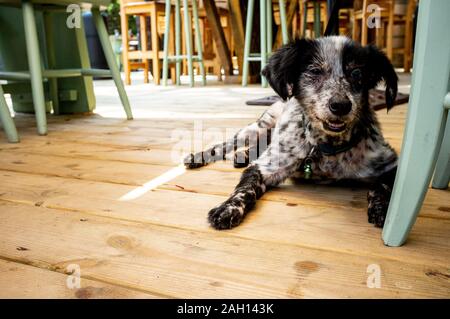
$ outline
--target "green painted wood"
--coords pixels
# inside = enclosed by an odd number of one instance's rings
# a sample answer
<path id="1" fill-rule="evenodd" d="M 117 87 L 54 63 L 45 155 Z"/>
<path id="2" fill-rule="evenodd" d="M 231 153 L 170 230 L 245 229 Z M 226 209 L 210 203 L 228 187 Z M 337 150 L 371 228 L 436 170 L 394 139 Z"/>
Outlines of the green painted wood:
<path id="1" fill-rule="evenodd" d="M 194 79 L 193 62 L 192 58 L 193 54 L 192 37 L 191 28 L 191 20 L 189 12 L 189 4 L 188 0 L 183 0 L 183 5 L 184 9 L 183 11 L 184 15 L 184 19 L 185 41 L 186 47 L 188 66 L 188 73 L 190 86 L 193 87 L 194 85 Z"/>
<path id="2" fill-rule="evenodd" d="M 443 99 L 447 92 L 450 72 L 450 37 L 445 36 L 450 28 L 450 20 L 448 16 L 450 9 L 450 0 L 421 0 L 419 8 L 411 91 L 407 120 L 397 174 L 383 232 L 383 242 L 389 246 L 399 246 L 404 243 L 413 225 L 420 210 L 433 173 L 439 148 L 442 140 L 445 116 L 444 117 Z"/>
<path id="3" fill-rule="evenodd" d="M 266 34 L 267 35 L 266 40 L 267 52 L 269 56 L 272 52 L 273 42 L 273 19 L 272 4 L 272 0 L 266 0 L 266 19 L 267 23 Z M 281 2 L 280 4 L 280 13 L 281 11 Z"/>
<path id="4" fill-rule="evenodd" d="M 22 10 L 26 43 L 28 61 L 30 72 L 34 107 L 37 126 L 38 135 L 46 135 L 47 133 L 46 113 L 43 84 L 41 60 L 35 19 L 34 14 L 33 4 L 27 0 L 22 0 Z"/>
<path id="5" fill-rule="evenodd" d="M 133 118 L 132 113 L 127 95 L 122 81 L 116 59 L 110 43 L 104 22 L 101 16 L 98 8 L 92 8 L 92 12 L 93 18 L 99 37 L 108 65 L 110 69 L 118 92 L 124 109 L 127 117 L 130 121 Z"/>
<path id="6" fill-rule="evenodd" d="M 317 38 L 321 37 L 321 25 L 320 2 L 318 1 L 314 1 L 314 29 L 315 37 Z"/>
<path id="7" fill-rule="evenodd" d="M 54 69 L 56 66 L 56 60 L 55 53 L 56 49 L 54 45 L 54 40 L 52 20 L 52 12 L 44 12 L 44 20 L 46 36 L 47 55 L 48 65 L 49 69 Z M 49 82 L 49 90 L 51 101 L 52 101 L 53 111 L 55 115 L 59 115 L 60 113 L 58 90 L 58 82 L 57 78 L 52 78 L 48 80 Z"/>
<path id="8" fill-rule="evenodd" d="M 176 0 L 175 5 L 175 52 L 176 56 L 180 56 L 181 54 L 181 17 L 180 0 Z M 177 61 L 176 64 L 176 85 L 180 85 L 181 83 L 180 77 L 181 75 L 181 61 Z"/>
<path id="9" fill-rule="evenodd" d="M 243 66 L 242 81 L 242 86 L 247 86 L 248 82 L 249 68 L 249 62 L 248 58 L 250 57 L 251 41 L 252 30 L 253 18 L 254 6 L 255 0 L 248 0 L 247 12 L 245 37 Z"/>
<path id="10" fill-rule="evenodd" d="M 195 31 L 195 42 L 197 49 L 197 56 L 200 69 L 200 71 L 202 78 L 202 84 L 206 86 L 206 76 L 204 64 L 203 59 L 202 44 L 199 20 L 198 13 L 197 2 L 198 1 L 194 0 L 192 2 L 192 7 L 194 23 Z"/>
<path id="11" fill-rule="evenodd" d="M 288 29 L 287 22 L 286 8 L 286 4 L 285 0 L 279 0 L 280 12 L 280 21 L 282 33 L 282 40 L 283 44 L 287 44 L 289 41 Z"/>
<path id="12" fill-rule="evenodd" d="M 261 70 L 264 68 L 267 63 L 267 40 L 266 42 L 267 37 L 266 32 L 267 34 L 267 17 L 266 13 L 267 9 L 267 1 L 263 0 L 260 0 L 260 31 L 261 61 Z M 261 74 L 261 84 L 263 87 L 267 87 L 268 85 L 267 79 L 263 76 Z"/>
<path id="13" fill-rule="evenodd" d="M 446 112 L 447 120 L 444 136 L 441 144 L 441 148 L 439 153 L 432 184 L 432 187 L 438 189 L 444 189 L 448 188 L 449 183 L 450 179 L 450 117 L 447 110 Z"/>
<path id="14" fill-rule="evenodd" d="M 4 97 L 4 93 L 1 84 L 0 87 L 0 120 L 8 140 L 11 143 L 15 143 L 19 142 L 19 137 L 13 120 L 10 113 L 6 102 Z"/>
<path id="15" fill-rule="evenodd" d="M 163 59 L 163 76 L 162 83 L 165 87 L 167 84 L 168 75 L 169 67 L 169 43 L 170 25 L 171 5 L 171 1 L 167 0 L 166 0 L 165 9 L 165 26 L 164 39 L 163 50 L 164 54 Z"/>

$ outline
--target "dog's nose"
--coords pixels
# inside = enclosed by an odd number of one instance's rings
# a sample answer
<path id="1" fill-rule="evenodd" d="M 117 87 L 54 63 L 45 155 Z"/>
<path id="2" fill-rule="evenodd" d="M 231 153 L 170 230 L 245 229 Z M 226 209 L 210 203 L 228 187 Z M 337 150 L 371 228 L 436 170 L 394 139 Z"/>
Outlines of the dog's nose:
<path id="1" fill-rule="evenodd" d="M 351 110 L 352 105 L 350 101 L 346 101 L 344 102 L 336 102 L 330 103 L 329 108 L 330 110 L 334 115 L 341 116 L 348 114 Z"/>

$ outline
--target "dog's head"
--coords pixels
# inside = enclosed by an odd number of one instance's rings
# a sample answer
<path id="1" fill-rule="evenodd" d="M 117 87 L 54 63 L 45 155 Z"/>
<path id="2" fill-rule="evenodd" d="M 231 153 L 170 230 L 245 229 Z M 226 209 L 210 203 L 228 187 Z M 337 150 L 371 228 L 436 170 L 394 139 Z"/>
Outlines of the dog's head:
<path id="1" fill-rule="evenodd" d="M 364 117 L 365 113 L 370 111 L 368 103 L 368 90 L 374 87 L 383 79 L 387 87 L 385 93 L 387 108 L 392 107 L 397 93 L 397 76 L 390 61 L 380 50 L 373 46 L 363 47 L 344 36 L 332 36 L 314 40 L 300 39 L 279 49 L 275 52 L 262 72 L 272 87 L 282 99 L 293 97 L 297 98 L 309 117 L 314 128 L 324 133 L 328 136 L 338 136 L 350 131 L 353 126 Z"/>

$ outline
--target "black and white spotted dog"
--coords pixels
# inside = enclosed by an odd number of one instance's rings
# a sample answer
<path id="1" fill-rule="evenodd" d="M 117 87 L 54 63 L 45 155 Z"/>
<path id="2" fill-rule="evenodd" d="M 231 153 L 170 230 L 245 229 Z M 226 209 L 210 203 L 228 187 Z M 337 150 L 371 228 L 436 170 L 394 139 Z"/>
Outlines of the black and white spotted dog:
<path id="1" fill-rule="evenodd" d="M 313 181 L 332 182 L 344 180 L 357 180 L 369 183 L 368 202 L 368 221 L 379 227 L 383 227 L 397 167 L 397 155 L 384 139 L 374 112 L 368 104 L 368 91 L 384 79 L 386 86 L 386 103 L 388 108 L 392 107 L 396 96 L 398 79 L 392 65 L 385 55 L 374 46 L 363 47 L 345 37 L 333 36 L 314 40 L 300 39 L 275 52 L 262 72 L 272 87 L 285 102 L 276 102 L 256 121 L 238 132 L 232 140 L 217 145 L 203 152 L 189 155 L 185 160 L 187 168 L 195 168 L 220 159 L 225 159 L 226 154 L 235 151 L 235 166 L 246 166 L 250 162 L 234 191 L 227 200 L 210 211 L 207 219 L 215 229 L 228 229 L 239 225 L 265 191 L 291 177 L 309 179 Z M 262 154 L 255 160 L 251 162 L 251 154 Z M 244 152 L 239 152 L 237 145 L 244 145 Z"/>

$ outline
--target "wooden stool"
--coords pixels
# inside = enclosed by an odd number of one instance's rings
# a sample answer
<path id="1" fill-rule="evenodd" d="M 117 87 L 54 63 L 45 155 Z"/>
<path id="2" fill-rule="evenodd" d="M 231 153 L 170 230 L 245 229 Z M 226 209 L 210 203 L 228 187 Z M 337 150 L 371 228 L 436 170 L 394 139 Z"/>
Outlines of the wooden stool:
<path id="1" fill-rule="evenodd" d="M 186 55 L 181 55 L 181 25 L 180 21 L 181 17 L 181 9 L 180 0 L 175 0 L 175 55 L 169 55 L 169 37 L 164 37 L 163 68 L 163 85 L 167 85 L 168 69 L 170 61 L 176 63 L 176 84 L 180 85 L 181 62 L 185 59 L 187 60 L 190 85 L 192 88 L 194 85 L 194 72 L 193 63 L 198 61 L 202 78 L 202 84 L 206 86 L 206 79 L 205 70 L 203 62 L 203 54 L 202 50 L 200 28 L 197 4 L 197 0 L 192 0 L 192 17 L 191 19 L 188 0 L 183 0 L 183 14 L 184 30 L 186 46 Z M 165 21 L 165 34 L 169 34 L 169 24 L 171 13 L 170 6 L 171 8 L 170 0 L 166 0 Z M 192 31 L 191 26 L 192 18 L 194 22 L 195 44 L 197 51 L 197 55 L 193 55 Z"/>
<path id="2" fill-rule="evenodd" d="M 199 18 L 202 40 L 201 42 L 202 46 L 203 60 L 206 72 L 208 75 L 208 69 L 211 68 L 212 69 L 212 73 L 218 76 L 219 80 L 221 80 L 221 72 L 222 66 L 218 54 L 215 40 L 214 40 L 211 28 L 207 16 L 206 11 L 204 7 L 199 7 Z M 230 48 L 230 52 L 234 52 L 234 45 L 231 30 L 230 23 L 231 25 L 229 11 L 224 8 L 217 7 L 220 19 L 222 28 L 224 32 L 225 38 L 229 48 Z M 183 52 L 185 52 L 185 41 L 183 41 Z M 187 71 L 187 65 L 186 68 Z"/>
<path id="3" fill-rule="evenodd" d="M 152 73 L 155 85 L 160 83 L 160 61 L 163 53 L 160 49 L 158 31 L 158 16 L 164 16 L 164 4 L 156 1 L 151 1 L 147 2 L 136 0 L 122 0 L 121 7 L 121 21 L 123 45 L 123 52 L 122 52 L 125 77 L 125 82 L 127 85 L 131 84 L 131 69 L 136 68 L 144 68 L 144 82 L 148 83 L 149 60 L 152 60 Z M 129 51 L 128 20 L 128 15 L 134 15 L 139 16 L 140 28 L 140 50 L 134 51 Z M 147 38 L 146 17 L 150 17 L 151 50 L 147 50 Z M 141 62 L 131 62 L 131 60 L 141 60 Z"/>
<path id="4" fill-rule="evenodd" d="M 352 38 L 356 41 L 360 40 L 360 44 L 364 46 L 368 44 L 368 34 L 369 28 L 367 24 L 369 17 L 376 13 L 370 10 L 369 5 L 375 5 L 379 7 L 378 14 L 381 21 L 387 25 L 386 43 L 385 50 L 389 59 L 392 59 L 393 53 L 393 38 L 394 16 L 394 0 L 381 0 L 371 4 L 368 0 L 363 0 L 361 8 L 355 7 L 355 10 L 353 16 L 353 27 Z M 377 30 L 377 42 L 380 42 L 380 30 Z M 358 4 L 359 3 L 354 3 L 356 7 Z"/>
<path id="5" fill-rule="evenodd" d="M 261 48 L 260 53 L 251 53 L 250 50 L 252 34 L 252 30 L 254 6 L 255 0 L 248 0 L 248 1 L 245 36 L 244 57 L 243 65 L 242 84 L 245 87 L 248 83 L 249 62 L 257 61 L 261 61 L 261 71 L 267 63 L 268 56 L 272 51 L 273 38 L 272 35 L 272 0 L 260 0 L 260 38 Z M 285 0 L 279 0 L 280 16 L 283 44 L 287 44 L 289 40 L 286 18 Z M 267 81 L 263 75 L 261 78 L 261 83 L 263 87 L 267 87 Z"/>
<path id="6" fill-rule="evenodd" d="M 301 0 L 300 9 L 300 34 L 304 37 L 306 37 L 306 30 L 309 29 L 308 26 L 311 26 L 314 31 L 314 37 L 317 38 L 322 36 L 322 30 L 324 30 L 326 26 L 327 16 L 327 2 L 324 0 Z"/>

